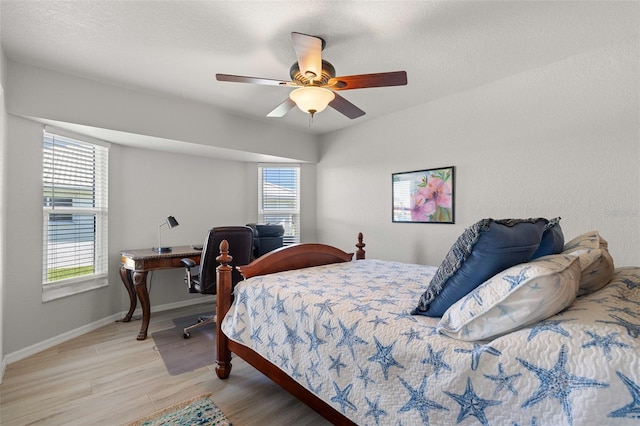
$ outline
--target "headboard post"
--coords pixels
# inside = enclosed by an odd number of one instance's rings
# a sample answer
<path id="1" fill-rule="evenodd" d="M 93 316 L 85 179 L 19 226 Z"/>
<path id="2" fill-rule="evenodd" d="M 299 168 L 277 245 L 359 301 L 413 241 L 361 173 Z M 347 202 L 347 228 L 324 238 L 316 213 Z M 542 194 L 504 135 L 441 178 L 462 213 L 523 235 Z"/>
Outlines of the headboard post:
<path id="1" fill-rule="evenodd" d="M 215 260 L 220 264 L 217 268 L 217 294 L 216 317 L 216 323 L 217 331 L 216 335 L 217 365 L 215 369 L 217 375 L 220 379 L 224 379 L 228 378 L 231 371 L 231 353 L 228 347 L 228 338 L 221 330 L 221 323 L 231 306 L 232 278 L 232 268 L 229 264 L 233 258 L 228 254 L 229 250 L 229 245 L 227 240 L 222 240 L 220 244 L 220 254 Z"/>
<path id="2" fill-rule="evenodd" d="M 363 236 L 362 232 L 358 232 L 358 242 L 355 246 L 359 249 L 356 252 L 356 260 L 360 260 L 365 259 L 365 252 L 364 248 L 366 245 L 363 241 Z"/>

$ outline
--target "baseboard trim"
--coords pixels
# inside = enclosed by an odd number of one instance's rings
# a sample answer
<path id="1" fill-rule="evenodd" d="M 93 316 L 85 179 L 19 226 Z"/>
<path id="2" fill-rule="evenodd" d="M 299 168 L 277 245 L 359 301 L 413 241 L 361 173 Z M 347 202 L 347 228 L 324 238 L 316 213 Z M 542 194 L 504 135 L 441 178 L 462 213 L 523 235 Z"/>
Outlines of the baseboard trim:
<path id="1" fill-rule="evenodd" d="M 18 361 L 62 343 L 102 327 L 116 321 L 120 320 L 127 312 L 123 311 L 102 319 L 56 336 L 22 349 L 6 355 L 2 361 L 0 369 L 0 384 L 2 380 L 7 365 Z M 215 296 L 211 295 L 207 295 L 194 299 L 180 301 L 152 307 L 151 312 L 158 312 L 210 302 L 215 302 Z M 143 311 L 139 308 L 135 310 L 133 316 L 141 316 Z"/>
<path id="2" fill-rule="evenodd" d="M 3 357 L 2 361 L 0 364 L 0 384 L 2 384 L 2 381 L 7 364 L 6 357 Z"/>

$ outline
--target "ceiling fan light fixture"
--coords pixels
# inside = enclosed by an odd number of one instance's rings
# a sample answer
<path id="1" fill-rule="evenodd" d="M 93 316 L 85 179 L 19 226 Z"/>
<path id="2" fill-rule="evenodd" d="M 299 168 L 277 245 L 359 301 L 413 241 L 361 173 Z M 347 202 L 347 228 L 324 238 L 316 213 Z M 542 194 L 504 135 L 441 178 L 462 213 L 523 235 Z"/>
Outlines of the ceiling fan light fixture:
<path id="1" fill-rule="evenodd" d="M 331 90 L 319 87 L 309 86 L 311 87 L 302 87 L 295 90 L 290 93 L 290 97 L 298 107 L 301 110 L 312 115 L 319 112 L 323 111 L 331 101 L 335 98 L 335 94 Z"/>

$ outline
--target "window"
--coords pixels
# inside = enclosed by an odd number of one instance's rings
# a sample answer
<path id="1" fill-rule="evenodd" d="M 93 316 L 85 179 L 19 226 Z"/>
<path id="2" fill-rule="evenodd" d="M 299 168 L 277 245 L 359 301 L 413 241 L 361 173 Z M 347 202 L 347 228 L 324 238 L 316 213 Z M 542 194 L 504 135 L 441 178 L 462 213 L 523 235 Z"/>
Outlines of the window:
<path id="1" fill-rule="evenodd" d="M 107 285 L 108 249 L 107 245 L 108 215 L 108 144 L 97 142 L 90 143 L 75 137 L 45 131 L 43 141 L 43 300 L 49 300 Z"/>
<path id="2" fill-rule="evenodd" d="M 300 204 L 299 200 L 300 174 L 300 165 L 279 166 L 275 165 L 259 165 L 259 179 L 258 222 L 268 224 L 283 224 L 285 231 L 283 244 L 288 245 L 300 242 Z"/>

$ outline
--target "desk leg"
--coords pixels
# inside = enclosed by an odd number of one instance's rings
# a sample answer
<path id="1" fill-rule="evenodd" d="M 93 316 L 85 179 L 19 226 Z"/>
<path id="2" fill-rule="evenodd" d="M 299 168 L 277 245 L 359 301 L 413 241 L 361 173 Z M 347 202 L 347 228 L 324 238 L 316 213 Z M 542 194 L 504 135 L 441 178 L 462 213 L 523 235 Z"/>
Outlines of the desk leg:
<path id="1" fill-rule="evenodd" d="M 150 302 L 147 287 L 147 271 L 141 272 L 135 271 L 133 274 L 133 282 L 138 298 L 140 301 L 143 315 L 142 320 L 141 328 L 136 340 L 145 340 L 147 336 L 147 332 L 150 319 Z"/>
<path id="2" fill-rule="evenodd" d="M 137 302 L 136 291 L 135 293 L 133 282 L 132 283 L 131 271 L 127 269 L 123 266 L 121 266 L 120 271 L 120 275 L 123 283 L 129 295 L 130 299 L 130 307 L 128 312 L 122 320 L 124 322 L 129 322 L 131 319 L 135 310 Z"/>

